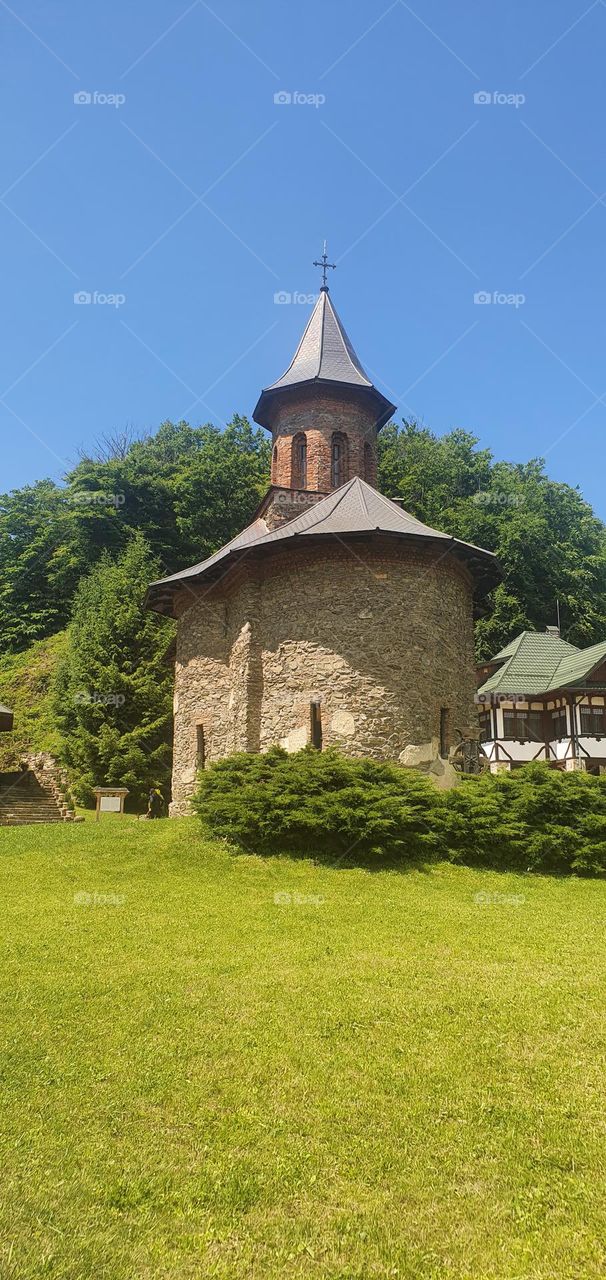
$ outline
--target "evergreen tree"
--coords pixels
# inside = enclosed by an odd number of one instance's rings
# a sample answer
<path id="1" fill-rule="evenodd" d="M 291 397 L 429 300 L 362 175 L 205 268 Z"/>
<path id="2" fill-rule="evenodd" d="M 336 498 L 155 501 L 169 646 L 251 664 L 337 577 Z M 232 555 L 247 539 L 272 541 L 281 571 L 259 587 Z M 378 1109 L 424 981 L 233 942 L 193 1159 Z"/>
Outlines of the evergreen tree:
<path id="1" fill-rule="evenodd" d="M 90 803 L 92 786 L 126 786 L 129 790 L 129 808 L 140 807 L 152 784 L 160 783 L 166 795 L 169 781 L 171 712 L 173 673 L 167 655 L 174 627 L 142 607 L 147 584 L 160 573 L 142 534 L 135 534 L 117 560 L 104 553 L 96 567 L 80 582 L 76 594 L 67 651 L 57 671 L 55 691 L 56 713 L 64 743 L 63 756 L 73 781 L 75 794 L 84 803 Z"/>

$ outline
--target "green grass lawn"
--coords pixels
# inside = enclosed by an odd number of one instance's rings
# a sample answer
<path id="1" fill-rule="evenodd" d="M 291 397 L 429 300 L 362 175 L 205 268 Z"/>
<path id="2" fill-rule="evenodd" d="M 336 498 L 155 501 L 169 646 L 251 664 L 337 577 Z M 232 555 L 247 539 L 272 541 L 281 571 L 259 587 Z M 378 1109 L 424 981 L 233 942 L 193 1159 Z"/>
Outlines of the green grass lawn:
<path id="1" fill-rule="evenodd" d="M 140 823 L 127 818 L 81 825 L 0 831 L 4 931 L 0 1271 L 1 1280 L 197 1280 L 446 1278 L 450 1280 L 590 1280 L 606 1274 L 605 1111 L 606 882 L 483 873 L 445 865 L 403 873 L 317 867 L 311 862 L 231 856 L 220 846 L 202 842 L 195 821 Z"/>

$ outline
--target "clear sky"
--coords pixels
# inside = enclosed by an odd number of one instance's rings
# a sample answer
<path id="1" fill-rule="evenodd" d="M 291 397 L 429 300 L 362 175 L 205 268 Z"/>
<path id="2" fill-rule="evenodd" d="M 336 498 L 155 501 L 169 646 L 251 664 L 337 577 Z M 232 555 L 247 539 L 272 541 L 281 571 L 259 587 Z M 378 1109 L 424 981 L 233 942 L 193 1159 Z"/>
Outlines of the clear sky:
<path id="1" fill-rule="evenodd" d="M 290 360 L 320 280 L 311 264 L 328 237 L 332 296 L 366 369 L 403 414 L 414 414 L 440 434 L 458 425 L 473 432 L 502 459 L 521 460 L 544 454 L 552 476 L 578 486 L 605 519 L 604 467 L 606 411 L 605 326 L 606 149 L 604 145 L 605 1 L 569 0 L 308 0 L 305 5 L 267 0 L 71 0 L 1 0 L 3 338 L 0 353 L 0 491 L 62 472 L 101 433 L 126 427 L 153 429 L 165 418 L 224 423 L 234 412 L 251 413 L 261 387 L 278 377 Z M 297 300 L 275 302 L 281 290 Z M 75 304 L 79 290 L 94 300 Z"/>

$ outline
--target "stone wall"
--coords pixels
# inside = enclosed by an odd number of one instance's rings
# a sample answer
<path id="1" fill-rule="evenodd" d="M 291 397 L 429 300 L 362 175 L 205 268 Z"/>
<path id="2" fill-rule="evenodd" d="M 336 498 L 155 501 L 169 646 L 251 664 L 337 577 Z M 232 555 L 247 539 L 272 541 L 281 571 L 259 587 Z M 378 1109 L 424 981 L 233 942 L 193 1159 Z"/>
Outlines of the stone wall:
<path id="1" fill-rule="evenodd" d="M 445 708 L 453 747 L 461 733 L 477 735 L 471 585 L 467 572 L 452 554 L 412 543 L 376 538 L 306 548 L 278 549 L 272 556 L 249 562 L 246 575 L 230 576 L 191 603 L 191 591 L 178 625 L 175 704 L 173 814 L 186 812 L 196 777 L 196 725 L 203 724 L 206 763 L 238 750 L 265 750 L 277 742 L 294 751 L 309 741 L 311 699 L 320 697 L 324 746 L 336 745 L 346 752 L 426 767 L 439 756 L 440 710 Z"/>
<path id="2" fill-rule="evenodd" d="M 327 493 L 331 491 L 331 444 L 333 433 L 338 432 L 346 436 L 348 457 L 345 481 L 357 475 L 375 486 L 377 473 L 377 454 L 375 412 L 369 404 L 355 395 L 310 388 L 302 392 L 290 395 L 280 402 L 272 426 L 273 443 L 271 480 L 273 485 L 296 488 L 299 482 L 293 463 L 293 438 L 301 432 L 305 435 L 307 443 L 307 488 Z"/>

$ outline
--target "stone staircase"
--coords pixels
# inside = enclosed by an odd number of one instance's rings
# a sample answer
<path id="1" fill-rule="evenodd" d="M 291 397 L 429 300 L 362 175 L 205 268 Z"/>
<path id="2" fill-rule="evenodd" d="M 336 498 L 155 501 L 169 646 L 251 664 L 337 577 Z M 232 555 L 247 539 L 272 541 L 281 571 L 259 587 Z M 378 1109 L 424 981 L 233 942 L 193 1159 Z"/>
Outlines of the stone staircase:
<path id="1" fill-rule="evenodd" d="M 43 785 L 31 768 L 16 772 L 0 774 L 0 826 L 24 825 L 66 821 L 71 816 L 70 811 L 63 805 L 51 786 Z"/>

